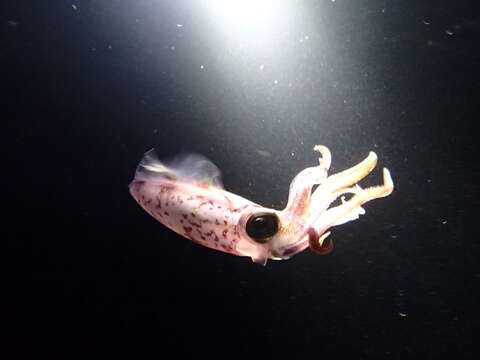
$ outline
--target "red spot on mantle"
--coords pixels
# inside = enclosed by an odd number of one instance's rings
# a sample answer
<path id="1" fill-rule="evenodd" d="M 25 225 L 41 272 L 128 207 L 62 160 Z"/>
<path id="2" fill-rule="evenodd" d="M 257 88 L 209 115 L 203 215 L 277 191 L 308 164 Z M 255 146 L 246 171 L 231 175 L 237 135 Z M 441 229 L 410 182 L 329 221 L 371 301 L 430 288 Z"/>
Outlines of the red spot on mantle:
<path id="1" fill-rule="evenodd" d="M 199 223 L 198 223 L 188 220 L 188 221 L 191 225 L 196 227 L 200 228 L 203 226 Z"/>

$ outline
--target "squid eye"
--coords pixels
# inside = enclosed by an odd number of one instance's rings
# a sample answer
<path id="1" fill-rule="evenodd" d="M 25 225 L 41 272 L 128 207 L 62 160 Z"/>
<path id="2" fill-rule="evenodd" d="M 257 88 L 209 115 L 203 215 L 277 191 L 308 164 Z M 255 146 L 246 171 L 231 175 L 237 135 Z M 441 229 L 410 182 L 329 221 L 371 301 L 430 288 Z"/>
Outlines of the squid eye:
<path id="1" fill-rule="evenodd" d="M 276 214 L 270 213 L 258 213 L 251 216 L 248 220 L 246 224 L 246 233 L 253 239 L 257 242 L 262 243 L 267 242 L 269 237 L 273 236 L 278 230 L 278 218 Z"/>

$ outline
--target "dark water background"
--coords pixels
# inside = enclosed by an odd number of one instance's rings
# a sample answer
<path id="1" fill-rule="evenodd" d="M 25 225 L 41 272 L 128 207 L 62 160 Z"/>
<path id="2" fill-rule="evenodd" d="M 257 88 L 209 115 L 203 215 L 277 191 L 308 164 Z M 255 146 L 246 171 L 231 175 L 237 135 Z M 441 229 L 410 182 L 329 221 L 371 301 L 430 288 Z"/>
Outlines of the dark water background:
<path id="1" fill-rule="evenodd" d="M 479 113 L 480 15 L 471 1 L 290 1 L 284 23 L 270 31 L 267 21 L 262 29 L 266 36 L 247 34 L 248 29 L 228 31 L 229 19 L 209 12 L 209 5 L 198 1 L 5 1 L 0 4 L 2 116 L 3 167 L 6 252 L 1 325 L 9 336 L 2 338 L 17 350 L 68 358 L 73 354 L 161 356 L 173 351 L 177 356 L 306 358 L 312 356 L 357 359 L 478 358 L 480 280 L 478 222 L 478 142 L 474 128 Z M 332 150 L 334 172 L 353 165 L 373 149 L 379 156 L 379 165 L 390 168 L 397 189 L 390 197 L 366 204 L 366 216 L 333 230 L 336 250 L 323 258 L 306 251 L 289 260 L 260 267 L 246 259 L 216 252 L 188 241 L 152 220 L 130 197 L 127 188 L 142 153 L 153 147 L 163 156 L 191 150 L 209 157 L 222 171 L 226 189 L 269 207 L 282 208 L 287 200 L 289 182 L 298 171 L 317 162 L 313 145 L 324 144 Z M 363 184 L 377 184 L 381 178 L 378 168 Z"/>

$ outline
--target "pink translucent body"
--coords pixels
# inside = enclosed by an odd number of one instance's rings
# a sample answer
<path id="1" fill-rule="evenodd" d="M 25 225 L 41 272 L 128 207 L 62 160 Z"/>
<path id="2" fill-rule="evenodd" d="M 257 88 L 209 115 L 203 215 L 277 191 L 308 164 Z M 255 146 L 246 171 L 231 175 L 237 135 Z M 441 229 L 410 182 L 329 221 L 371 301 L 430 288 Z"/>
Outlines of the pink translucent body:
<path id="1" fill-rule="evenodd" d="M 254 262 L 265 264 L 268 259 L 287 259 L 308 247 L 317 253 L 328 253 L 333 247 L 333 242 L 324 242 L 330 227 L 356 219 L 365 212 L 361 205 L 370 200 L 389 195 L 393 189 L 393 183 L 388 170 L 384 168 L 384 185 L 363 189 L 355 184 L 369 173 L 376 165 L 377 157 L 373 152 L 359 164 L 342 172 L 328 176 L 331 159 L 329 150 L 323 146 L 313 148 L 322 155 L 317 166 L 308 168 L 299 173 L 291 183 L 288 203 L 285 209 L 280 211 L 266 208 L 225 190 L 221 183 L 219 170 L 207 159 L 198 155 L 185 156 L 169 165 L 164 164 L 157 159 L 153 152 L 146 153 L 139 166 L 130 187 L 131 194 L 146 211 L 161 223 L 183 236 L 195 242 L 210 248 L 241 256 L 250 256 Z M 250 216 L 261 211 L 275 214 L 279 218 L 280 226 L 277 233 L 260 243 L 246 234 L 245 225 Z M 346 193 L 353 194 L 352 198 L 333 208 L 329 208 L 330 204 Z M 319 185 L 316 190 L 312 192 L 313 185 Z"/>

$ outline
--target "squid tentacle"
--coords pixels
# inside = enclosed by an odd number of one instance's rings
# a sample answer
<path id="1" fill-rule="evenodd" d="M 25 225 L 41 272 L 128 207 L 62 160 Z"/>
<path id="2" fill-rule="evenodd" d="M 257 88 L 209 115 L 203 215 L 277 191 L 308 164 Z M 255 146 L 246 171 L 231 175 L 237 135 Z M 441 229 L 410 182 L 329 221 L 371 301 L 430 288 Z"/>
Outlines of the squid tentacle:
<path id="1" fill-rule="evenodd" d="M 308 238 L 310 249 L 314 252 L 318 254 L 323 255 L 327 254 L 333 251 L 334 247 L 333 240 L 329 239 L 327 242 L 326 239 L 330 234 L 330 231 L 325 233 L 321 236 L 311 227 L 308 231 Z"/>
<path id="2" fill-rule="evenodd" d="M 321 145 L 318 145 L 313 148 L 322 155 L 319 159 L 319 165 L 307 168 L 300 172 L 291 182 L 288 201 L 284 213 L 288 213 L 292 217 L 294 217 L 305 212 L 309 208 L 311 203 L 312 189 L 314 185 L 320 185 L 327 181 L 328 181 L 328 173 L 331 163 L 331 154 L 328 148 Z"/>
<path id="3" fill-rule="evenodd" d="M 344 202 L 340 205 L 327 210 L 317 221 L 314 225 L 315 230 L 321 233 L 332 226 L 342 224 L 348 221 L 357 219 L 359 215 L 364 213 L 364 209 L 360 206 L 371 200 L 388 196 L 393 190 L 394 185 L 389 171 L 385 167 L 383 170 L 383 185 L 369 187 L 364 189 L 357 187 L 346 189 L 342 193 L 352 193 L 355 195 L 349 200 Z"/>

